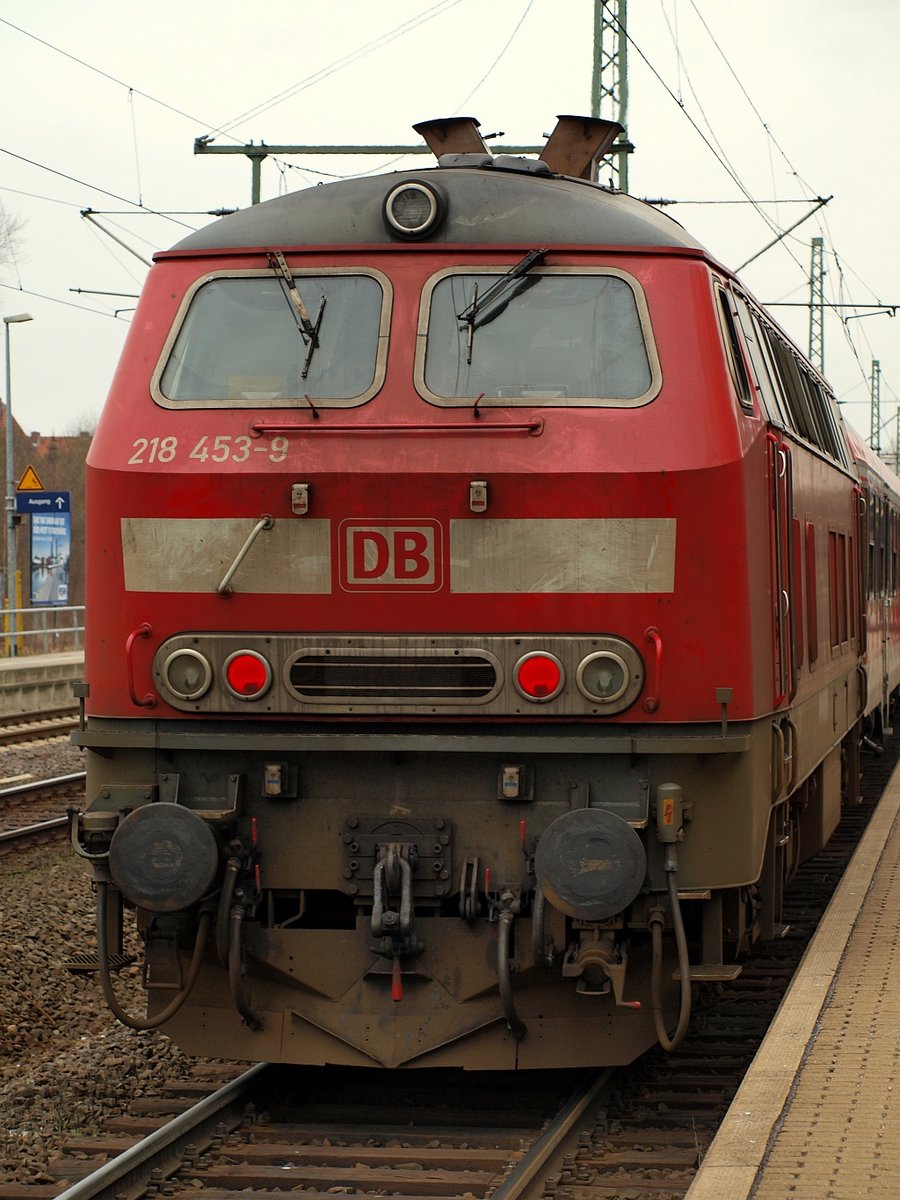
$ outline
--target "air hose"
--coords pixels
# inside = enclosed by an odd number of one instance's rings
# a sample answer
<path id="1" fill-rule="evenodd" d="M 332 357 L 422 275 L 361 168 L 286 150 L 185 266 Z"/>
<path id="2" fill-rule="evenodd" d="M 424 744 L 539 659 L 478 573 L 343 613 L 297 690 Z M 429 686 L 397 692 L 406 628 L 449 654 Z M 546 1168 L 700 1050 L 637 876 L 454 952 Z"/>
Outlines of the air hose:
<path id="1" fill-rule="evenodd" d="M 241 867 L 240 860 L 232 855 L 227 861 L 217 909 L 216 922 L 216 947 L 219 960 L 223 967 L 228 966 L 229 954 L 229 930 L 231 909 L 236 880 Z"/>
<path id="2" fill-rule="evenodd" d="M 231 994 L 234 1005 L 246 1025 L 254 1031 L 260 1031 L 263 1027 L 262 1019 L 249 1005 L 244 994 L 243 979 L 243 960 L 241 950 L 242 923 L 244 918 L 244 909 L 242 905 L 236 904 L 231 907 L 230 918 L 230 942 L 228 958 L 228 971 Z"/>
<path id="3" fill-rule="evenodd" d="M 212 915 L 209 909 L 203 908 L 200 914 L 193 952 L 184 986 L 163 1010 L 150 1018 L 132 1018 L 121 1007 L 114 994 L 109 967 L 109 953 L 107 919 L 107 904 L 108 882 L 100 880 L 97 884 L 97 921 L 99 972 L 103 994 L 112 1013 L 121 1023 L 132 1029 L 144 1031 L 158 1028 L 178 1012 L 192 991 L 200 971 L 205 945 L 212 923 Z"/>
<path id="4" fill-rule="evenodd" d="M 670 1053 L 679 1046 L 685 1035 L 691 1014 L 691 981 L 688 949 L 677 892 L 674 849 L 667 846 L 666 865 L 668 891 L 677 948 L 680 979 L 680 1008 L 677 1026 L 671 1036 L 667 1032 L 662 1006 L 661 983 L 663 964 L 662 936 L 665 924 L 664 913 L 658 909 L 651 913 L 650 922 L 652 945 L 651 993 L 655 1031 L 659 1042 L 663 1049 Z"/>
<path id="5" fill-rule="evenodd" d="M 515 915 L 511 907 L 502 907 L 498 919 L 498 975 L 500 996 L 509 1031 L 516 1040 L 520 1040 L 527 1034 L 527 1028 L 518 1016 L 515 1006 L 510 975 L 510 940 Z"/>

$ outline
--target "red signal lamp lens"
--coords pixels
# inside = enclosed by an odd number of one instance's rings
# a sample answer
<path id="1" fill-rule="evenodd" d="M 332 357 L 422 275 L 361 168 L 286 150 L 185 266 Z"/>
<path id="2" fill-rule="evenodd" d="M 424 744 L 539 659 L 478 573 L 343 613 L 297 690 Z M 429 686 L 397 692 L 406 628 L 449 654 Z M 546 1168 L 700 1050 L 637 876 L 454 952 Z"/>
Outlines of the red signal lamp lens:
<path id="1" fill-rule="evenodd" d="M 516 687 L 525 698 L 538 702 L 545 702 L 554 698 L 562 689 L 564 678 L 563 666 L 556 657 L 548 653 L 535 652 L 525 656 L 517 663 L 514 674 Z"/>
<path id="2" fill-rule="evenodd" d="M 271 683 L 272 673 L 269 663 L 260 655 L 254 651 L 242 650 L 231 654 L 224 664 L 224 674 L 227 687 L 237 697 L 243 699 L 257 699 L 266 693 Z"/>

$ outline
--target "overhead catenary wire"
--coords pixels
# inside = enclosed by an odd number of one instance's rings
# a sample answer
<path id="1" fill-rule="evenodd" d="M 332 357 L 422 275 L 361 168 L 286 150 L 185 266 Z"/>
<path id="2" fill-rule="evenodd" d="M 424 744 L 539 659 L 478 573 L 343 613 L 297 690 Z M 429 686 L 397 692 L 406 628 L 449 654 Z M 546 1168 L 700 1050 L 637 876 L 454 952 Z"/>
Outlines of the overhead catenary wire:
<path id="1" fill-rule="evenodd" d="M 518 19 L 506 41 L 488 68 L 463 100 L 459 102 L 452 111 L 459 114 L 494 71 L 509 49 L 534 4 L 534 0 L 528 0 L 524 10 Z M 361 178 L 383 171 L 402 159 L 404 155 L 397 155 L 363 171 L 350 174 L 346 173 L 331 173 L 277 159 L 275 160 L 283 178 L 287 170 L 294 170 L 318 175 L 329 178 L 344 179 Z"/>
<path id="2" fill-rule="evenodd" d="M 534 0 L 528 0 L 524 10 L 515 25 L 507 40 L 488 68 L 464 99 L 459 102 L 454 111 L 457 115 L 466 106 L 490 76 L 508 51 L 529 14 L 533 6 Z"/>
<path id="3" fill-rule="evenodd" d="M 202 119 L 190 114 L 166 102 L 151 94 L 129 84 L 106 71 L 69 52 L 7 19 L 0 17 L 0 23 L 101 77 L 191 122 L 196 126 L 210 127 Z"/>
<path id="4" fill-rule="evenodd" d="M 625 38 L 666 93 L 681 110 L 686 119 L 747 200 L 756 210 L 766 224 L 776 232 L 777 228 L 761 207 L 749 189 L 743 182 L 736 170 L 714 143 L 714 135 L 708 136 L 688 110 L 684 102 L 677 95 L 616 15 L 614 19 Z"/>
<path id="5" fill-rule="evenodd" d="M 13 292 L 17 294 L 31 297 L 91 314 L 114 319 L 114 314 L 102 309 L 96 308 L 55 297 L 39 291 L 0 282 L 0 289 Z"/>
<path id="6" fill-rule="evenodd" d="M 254 107 L 217 126 L 207 126 L 212 131 L 231 133 L 235 127 L 268 111 L 361 58 L 386 45 L 459 4 L 463 0 L 441 0 L 437 4 L 398 25 L 393 29 L 373 39 L 278 93 Z"/>
<path id="7" fill-rule="evenodd" d="M 128 205 L 133 205 L 135 209 L 161 217 L 189 229 L 194 228 L 162 211 L 151 208 L 100 186 L 93 184 L 11 150 L 5 147 L 0 147 L 0 153 L 64 179 Z"/>
<path id="8" fill-rule="evenodd" d="M 95 237 L 98 233 L 103 233 L 120 247 L 137 258 L 148 268 L 152 265 L 151 261 L 145 258 L 126 244 L 123 240 L 95 220 L 90 210 L 84 210 L 81 215 L 93 231 Z M 135 281 L 139 282 L 134 276 L 117 257 L 113 255 L 116 261 Z M 108 253 L 112 254 L 111 248 L 105 247 Z"/>
<path id="9" fill-rule="evenodd" d="M 128 99 L 131 118 L 133 147 L 135 163 L 136 180 L 138 199 L 139 205 L 143 205 L 141 181 L 140 162 L 138 146 L 137 125 L 136 120 L 134 100 L 134 88 L 128 88 Z"/>
<path id="10" fill-rule="evenodd" d="M 710 7 L 703 4 L 703 0 L 690 0 L 690 10 L 682 3 L 676 5 L 675 0 L 671 0 L 672 13 L 674 20 L 673 38 L 676 43 L 684 38 L 688 23 L 695 19 L 702 24 L 710 41 L 727 66 L 736 86 L 740 89 L 750 107 L 755 112 L 756 118 L 776 147 L 777 153 L 789 166 L 799 184 L 808 187 L 801 173 L 796 170 L 784 148 L 784 141 L 780 142 L 775 138 L 769 123 L 760 109 L 767 106 L 755 104 L 748 88 L 744 86 L 739 76 L 739 72 L 727 58 L 727 45 L 723 46 L 716 31 L 703 16 L 701 10 Z M 0 18 L 0 23 L 39 43 L 53 52 L 63 55 L 81 68 L 85 68 L 95 73 L 99 77 L 105 78 L 111 83 L 130 93 L 129 99 L 132 105 L 132 119 L 135 114 L 135 103 L 139 98 L 171 112 L 186 120 L 190 120 L 195 126 L 199 124 L 207 128 L 215 128 L 202 119 L 185 110 L 190 109 L 191 105 L 180 106 L 176 103 L 169 103 L 148 91 L 132 85 L 125 79 L 118 77 L 114 74 L 97 67 L 74 54 L 61 50 L 46 39 L 36 36 L 5 18 Z M 859 293 L 861 289 L 857 286 L 857 282 L 862 282 L 857 274 L 849 270 L 846 259 L 842 257 L 843 270 L 847 278 L 842 278 L 834 265 L 831 265 L 826 285 L 829 293 L 833 298 L 837 296 L 836 284 L 842 279 L 842 289 L 840 294 L 842 298 L 849 298 L 853 292 Z M 860 350 L 853 355 L 858 363 L 865 359 L 867 353 L 868 339 L 870 334 L 877 337 L 878 330 L 866 330 L 867 322 L 852 321 L 849 326 L 842 321 L 842 335 L 854 341 Z M 172 211 L 164 211 L 152 209 L 146 206 L 136 207 L 131 200 L 122 198 L 122 204 L 133 206 L 134 215 L 156 215 L 164 217 L 175 215 Z M 300 170 L 303 177 L 311 179 L 333 177 L 330 172 L 317 170 L 313 167 L 288 164 L 291 170 Z M 761 205 L 770 205 L 776 203 L 803 203 L 799 200 L 785 199 L 777 201 L 765 201 L 749 197 L 729 201 L 728 203 L 752 205 L 757 208 Z M 679 96 L 679 107 L 684 108 L 684 101 L 682 93 L 682 86 L 684 82 L 681 76 L 682 60 L 690 67 L 692 60 L 692 56 L 683 54 L 680 46 L 678 67 L 679 77 L 677 89 Z M 521 21 L 524 17 L 522 10 L 526 0 L 509 5 L 509 10 L 516 9 L 516 14 L 511 13 L 505 19 L 511 22 L 517 18 Z M 423 7 L 426 13 L 436 9 L 439 17 L 443 9 L 441 5 L 433 4 L 426 8 L 430 0 L 420 0 L 420 4 L 416 4 L 415 8 Z M 144 124 L 145 116 L 145 109 L 139 105 L 137 106 L 142 108 L 137 121 L 142 139 L 145 134 Z M 699 92 L 704 96 L 704 77 L 698 74 L 695 67 L 695 77 L 693 82 L 698 85 Z M 139 204 L 143 205 L 145 197 L 142 193 L 143 187 L 147 182 L 146 178 L 138 183 L 137 192 Z M 706 110 L 716 121 L 717 115 L 713 104 L 706 104 Z M 729 137 L 720 136 L 719 143 L 724 143 L 727 150 L 732 150 Z M 798 272 L 806 276 L 806 263 L 797 262 Z M 454 65 L 454 77 L 458 77 L 462 61 L 456 61 Z M 98 200 L 104 195 L 112 195 L 103 189 L 95 189 Z M 189 219 L 195 215 L 199 217 L 202 214 L 185 212 L 178 214 Z M 145 162 L 135 162 L 135 166 L 139 169 L 146 166 Z M 471 69 L 472 63 L 471 56 L 467 56 L 465 62 Z M 713 61 L 713 52 L 707 52 L 706 57 L 709 61 Z M 791 241 L 795 245 L 803 239 L 791 237 Z M 730 91 L 728 80 L 724 80 L 724 87 Z M 84 207 L 83 200 L 81 204 L 71 205 L 80 209 Z M 385 163 L 371 170 L 385 169 Z M 701 201 L 692 201 L 686 200 L 681 203 L 701 203 Z M 353 64 L 348 61 L 345 66 L 349 70 Z M 698 117 L 695 110 L 694 115 L 702 124 L 702 118 Z M 13 195 L 18 193 L 10 189 L 8 194 Z M 483 30 L 483 25 L 479 24 L 479 34 Z M 335 171 L 334 177 L 344 177 Z M 67 178 L 63 172 L 59 172 L 60 177 Z M 127 145 L 120 148 L 123 152 L 127 150 Z M 66 202 L 54 199 L 55 204 Z M 463 11 L 459 10 L 459 17 L 463 18 Z M 76 180 L 75 182 L 84 184 L 84 180 Z M 483 42 L 479 41 L 479 46 L 483 49 Z M 184 227 L 189 228 L 193 227 L 185 223 Z M 490 57 L 485 54 L 485 61 Z M 161 114 L 154 114 L 158 119 Z M 772 216 L 771 207 L 768 215 Z M 834 240 L 829 237 L 829 244 Z M 713 145 L 716 139 L 711 138 Z M 775 194 L 767 191 L 767 195 Z M 57 68 L 62 64 L 56 63 Z M 44 164 L 37 164 L 43 168 Z M 472 74 L 477 74 L 473 69 Z M 639 30 L 635 30 L 640 36 Z M 702 39 L 698 44 L 702 45 Z M 283 63 L 281 69 L 283 75 Z M 829 259 L 829 265 L 833 260 Z M 152 83 L 152 79 L 147 80 Z"/>
<path id="11" fill-rule="evenodd" d="M 688 0 L 697 17 L 758 121 L 765 132 L 769 145 L 775 147 L 790 170 L 792 174 L 807 191 L 810 199 L 816 194 L 802 175 L 772 131 L 771 126 L 763 117 L 700 10 L 695 0 Z M 847 325 L 848 318 L 842 317 L 842 332 L 864 382 L 868 379 L 866 368 L 861 359 Z M 832 243 L 827 221 L 823 216 L 822 224 L 823 232 L 828 233 L 827 242 Z M 836 252 L 833 252 L 833 259 L 843 281 L 843 275 Z M 862 337 L 871 350 L 867 337 L 863 332 Z"/>
<path id="12" fill-rule="evenodd" d="M 792 175 L 806 192 L 808 201 L 814 199 L 818 202 L 816 208 L 822 208 L 821 197 L 804 178 L 772 131 L 770 123 L 766 121 L 738 74 L 731 61 L 701 11 L 696 0 L 689 0 L 690 5 L 707 36 L 710 40 L 755 117 L 765 133 L 768 145 L 775 148 L 789 169 Z M 681 94 L 681 72 L 683 65 L 677 30 L 673 31 L 663 5 L 663 14 L 676 47 L 676 56 L 679 72 L 678 95 L 673 92 L 630 36 L 628 40 L 660 83 L 679 106 L 688 120 L 714 153 L 716 152 L 685 107 Z M 845 316 L 841 321 L 842 334 L 863 380 L 867 382 L 868 374 L 850 330 Z M 806 275 L 806 267 L 789 248 L 787 240 L 800 241 L 790 237 L 791 232 L 800 222 L 783 231 L 763 249 L 766 250 L 779 243 L 783 244 L 801 271 Z M 762 218 L 775 232 L 777 227 L 759 206 L 762 202 L 754 200 L 744 188 L 739 178 L 733 173 L 732 178 Z M 822 214 L 820 218 L 822 231 L 827 234 L 826 241 L 833 245 L 826 217 Z M 703 107 L 686 71 L 685 72 L 688 84 L 702 113 Z M 730 174 L 730 164 L 727 159 L 715 155 Z M 742 269 L 759 256 L 760 252 L 744 262 L 738 270 Z M 870 348 L 867 335 L 861 330 L 859 337 Z M 843 274 L 838 267 L 842 290 L 843 288 Z M 703 115 L 712 136 L 712 131 L 704 112 Z M 838 262 L 836 253 L 833 254 L 836 266 Z M 713 135 L 717 148 L 720 145 Z"/>

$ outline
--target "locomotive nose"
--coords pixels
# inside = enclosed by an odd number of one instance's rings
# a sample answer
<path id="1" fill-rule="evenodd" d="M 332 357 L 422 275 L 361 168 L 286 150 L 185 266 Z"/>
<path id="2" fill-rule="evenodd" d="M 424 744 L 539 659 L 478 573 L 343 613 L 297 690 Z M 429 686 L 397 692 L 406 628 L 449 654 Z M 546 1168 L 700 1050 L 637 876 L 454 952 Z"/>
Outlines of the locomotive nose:
<path id="1" fill-rule="evenodd" d="M 646 875 L 646 854 L 638 834 L 621 817 L 607 811 L 587 808 L 570 811 L 557 818 L 540 837 L 535 858 L 535 874 L 543 893 L 554 907 L 574 918 L 589 921 L 605 920 L 623 911 L 638 895 Z"/>
<path id="2" fill-rule="evenodd" d="M 139 907 L 157 913 L 177 912 L 192 906 L 209 891 L 217 872 L 219 855 L 216 839 L 209 826 L 192 810 L 171 802 L 157 802 L 135 809 L 117 827 L 110 844 L 109 865 L 114 883 L 127 899 Z"/>

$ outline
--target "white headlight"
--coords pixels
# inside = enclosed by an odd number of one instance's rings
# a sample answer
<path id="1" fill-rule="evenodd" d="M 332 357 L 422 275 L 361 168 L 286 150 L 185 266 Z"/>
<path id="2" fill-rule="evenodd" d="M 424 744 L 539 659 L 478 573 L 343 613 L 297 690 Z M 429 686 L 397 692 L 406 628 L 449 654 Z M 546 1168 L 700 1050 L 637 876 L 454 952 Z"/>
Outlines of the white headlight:
<path id="1" fill-rule="evenodd" d="M 634 647 L 622 639 L 611 637 L 594 638 L 595 650 L 580 661 L 576 674 L 576 685 L 583 696 L 597 706 L 597 711 L 606 715 L 622 711 L 634 703 L 641 691 L 644 681 L 644 671 L 642 659 Z"/>
<path id="2" fill-rule="evenodd" d="M 385 221 L 392 232 L 405 239 L 414 240 L 427 236 L 440 224 L 446 212 L 446 200 L 443 194 L 432 185 L 413 180 L 397 185 L 390 191 L 385 199 L 383 211 Z"/>
<path id="3" fill-rule="evenodd" d="M 200 652 L 189 648 L 183 648 L 173 652 L 165 659 L 162 669 L 162 676 L 166 686 L 177 698 L 186 701 L 198 699 L 206 693 L 212 681 L 212 670 L 209 662 Z"/>

